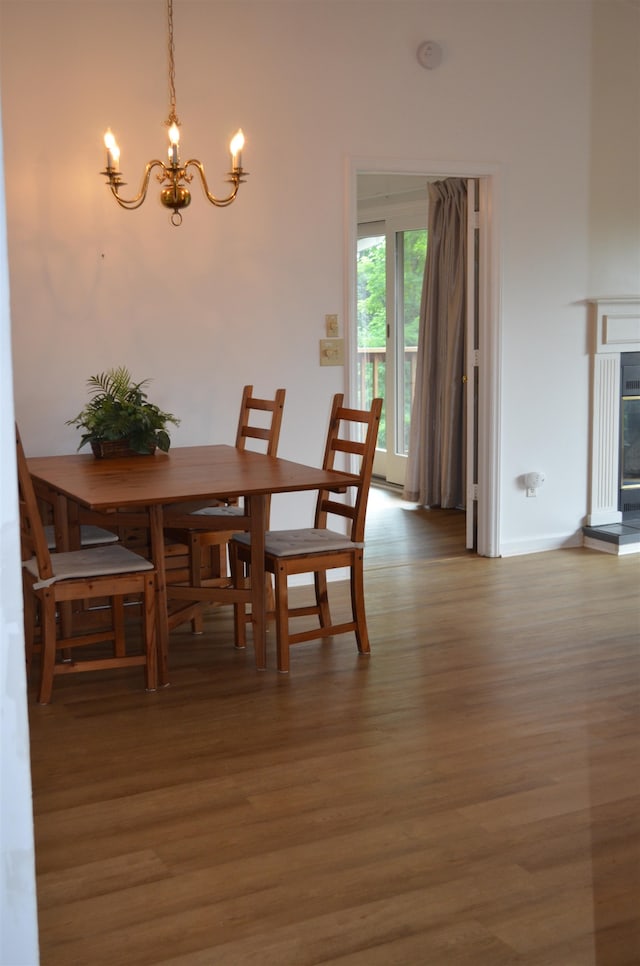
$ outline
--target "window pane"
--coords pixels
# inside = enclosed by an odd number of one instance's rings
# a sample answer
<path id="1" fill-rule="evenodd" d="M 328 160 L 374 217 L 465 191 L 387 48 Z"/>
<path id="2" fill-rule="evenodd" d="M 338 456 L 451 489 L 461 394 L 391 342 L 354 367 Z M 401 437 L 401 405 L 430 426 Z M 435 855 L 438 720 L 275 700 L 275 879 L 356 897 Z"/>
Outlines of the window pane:
<path id="1" fill-rule="evenodd" d="M 386 317 L 386 242 L 384 233 L 358 239 L 357 247 L 357 309 L 358 343 L 357 375 L 358 385 L 358 405 L 362 408 L 368 408 L 375 397 L 385 397 Z M 383 407 L 377 445 L 379 449 L 386 449 L 386 421 Z"/>
<path id="2" fill-rule="evenodd" d="M 396 349 L 397 359 L 397 403 L 396 410 L 398 415 L 397 440 L 397 451 L 402 455 L 408 455 L 411 409 L 414 394 L 419 322 L 419 317 L 427 244 L 427 231 L 422 229 L 399 232 L 396 240 L 399 259 L 398 272 L 399 295 L 398 302 L 398 319 Z"/>

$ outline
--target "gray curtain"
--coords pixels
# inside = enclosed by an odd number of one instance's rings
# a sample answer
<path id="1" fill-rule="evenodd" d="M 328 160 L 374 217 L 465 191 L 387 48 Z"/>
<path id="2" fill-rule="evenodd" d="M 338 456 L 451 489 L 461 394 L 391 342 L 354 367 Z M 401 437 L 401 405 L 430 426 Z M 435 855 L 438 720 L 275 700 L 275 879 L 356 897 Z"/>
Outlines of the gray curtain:
<path id="1" fill-rule="evenodd" d="M 464 505 L 463 375 L 466 292 L 466 245 L 467 193 L 465 179 L 450 178 L 429 185 L 428 245 L 421 304 L 416 381 L 412 410 L 409 448 L 404 495 L 404 499 L 426 506 L 459 507 Z"/>

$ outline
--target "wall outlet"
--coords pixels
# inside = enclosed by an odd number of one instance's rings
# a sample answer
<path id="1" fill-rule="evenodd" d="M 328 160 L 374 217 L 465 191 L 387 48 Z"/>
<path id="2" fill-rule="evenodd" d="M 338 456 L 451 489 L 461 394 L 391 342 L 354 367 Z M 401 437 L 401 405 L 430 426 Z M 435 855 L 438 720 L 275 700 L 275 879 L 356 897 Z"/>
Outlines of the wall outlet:
<path id="1" fill-rule="evenodd" d="M 537 493 L 536 492 L 538 488 L 542 486 L 545 481 L 545 474 L 540 471 L 533 471 L 524 475 L 524 481 L 526 496 L 529 497 L 536 497 Z"/>
<path id="2" fill-rule="evenodd" d="M 340 366 L 344 365 L 344 343 L 343 339 L 323 339 L 319 341 L 320 366 Z"/>
<path id="3" fill-rule="evenodd" d="M 337 314 L 327 314 L 325 317 L 325 322 L 326 336 L 329 338 L 335 338 L 339 335 L 338 328 L 338 318 Z"/>

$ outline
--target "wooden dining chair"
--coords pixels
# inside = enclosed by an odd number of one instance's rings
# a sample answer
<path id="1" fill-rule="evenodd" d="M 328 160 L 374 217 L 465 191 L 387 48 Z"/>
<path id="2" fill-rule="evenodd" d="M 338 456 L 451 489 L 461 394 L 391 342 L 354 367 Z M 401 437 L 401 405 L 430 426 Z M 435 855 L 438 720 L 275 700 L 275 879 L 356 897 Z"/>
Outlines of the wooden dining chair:
<path id="1" fill-rule="evenodd" d="M 369 653 L 370 645 L 366 623 L 363 562 L 366 511 L 382 405 L 382 399 L 374 399 L 369 411 L 343 407 L 343 393 L 334 396 L 322 468 L 331 470 L 343 468 L 334 464 L 340 455 L 359 465 L 346 486 L 338 492 L 348 491 L 349 501 L 336 499 L 336 491 L 321 489 L 318 494 L 313 528 L 266 532 L 265 569 L 275 577 L 275 612 L 269 616 L 275 617 L 276 627 L 278 671 L 285 673 L 290 669 L 289 649 L 293 644 L 354 631 L 359 652 Z M 327 572 L 336 568 L 349 568 L 350 579 L 351 620 L 334 624 L 332 620 L 328 597 Z M 235 588 L 244 588 L 250 575 L 250 533 L 235 534 L 230 543 L 231 573 Z M 288 577 L 305 573 L 314 573 L 314 603 L 293 607 L 288 604 Z M 236 647 L 246 647 L 246 625 L 251 619 L 245 604 L 234 604 L 234 623 Z M 307 630 L 292 632 L 289 620 L 302 616 L 315 616 L 318 624 Z M 331 517 L 340 517 L 347 521 L 347 534 L 327 528 Z M 345 469 L 352 473 L 353 466 Z"/>
<path id="2" fill-rule="evenodd" d="M 22 554 L 26 656 L 29 670 L 32 664 L 37 627 L 40 633 L 38 646 L 41 654 L 41 671 L 38 702 L 47 705 L 51 699 L 54 676 L 61 674 L 134 666 L 144 666 L 146 689 L 155 690 L 157 686 L 157 662 L 155 625 L 155 569 L 149 561 L 119 544 L 101 546 L 60 553 L 50 553 L 34 487 L 17 427 L 16 436 Z M 80 629 L 80 619 L 70 622 L 63 633 L 60 612 L 69 605 L 99 599 L 109 602 L 103 613 L 111 618 L 109 626 Z M 125 635 L 124 597 L 139 595 L 142 602 L 142 653 L 128 653 Z M 91 655 L 77 661 L 72 659 L 56 662 L 58 654 L 75 654 L 78 648 L 91 648 Z M 110 644 L 107 654 L 99 653 L 96 646 Z"/>
<path id="3" fill-rule="evenodd" d="M 173 587 L 182 587 L 179 593 L 184 597 L 186 585 L 194 588 L 231 586 L 227 563 L 228 545 L 238 523 L 244 514 L 244 508 L 237 505 L 219 504 L 198 509 L 192 512 L 198 518 L 197 525 L 185 527 L 184 512 L 168 506 L 164 511 L 165 533 L 170 541 L 185 544 L 188 548 L 188 585 L 182 580 L 172 581 L 169 571 L 169 598 Z M 246 385 L 243 390 L 235 442 L 236 448 L 244 452 L 250 440 L 252 449 L 261 448 L 269 457 L 277 455 L 286 391 L 282 388 L 277 390 L 273 399 L 260 398 L 253 395 L 253 385 Z M 203 633 L 203 604 L 195 603 L 190 607 L 182 607 L 170 615 L 169 621 L 171 629 L 190 618 L 193 633 Z M 204 553 L 208 547 L 210 553 L 211 575 L 202 577 L 206 574 Z M 267 498 L 266 514 L 269 521 L 270 498 Z M 210 530 L 203 518 L 208 518 L 212 525 Z M 271 577 L 267 591 L 271 591 Z"/>

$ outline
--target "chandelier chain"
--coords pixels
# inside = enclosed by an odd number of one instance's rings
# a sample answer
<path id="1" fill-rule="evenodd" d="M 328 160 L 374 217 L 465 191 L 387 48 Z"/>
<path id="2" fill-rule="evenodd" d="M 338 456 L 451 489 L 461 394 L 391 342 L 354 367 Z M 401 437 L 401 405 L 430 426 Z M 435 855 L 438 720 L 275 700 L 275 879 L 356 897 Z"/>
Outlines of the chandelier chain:
<path id="1" fill-rule="evenodd" d="M 175 122 L 179 127 L 180 123 L 176 111 L 175 71 L 174 46 L 173 21 L 173 0 L 168 0 L 168 44 L 169 72 L 168 76 L 169 82 L 170 111 L 167 123 L 168 126 Z"/>

